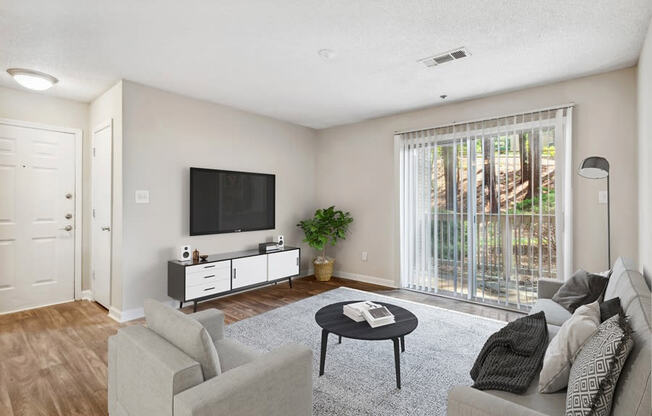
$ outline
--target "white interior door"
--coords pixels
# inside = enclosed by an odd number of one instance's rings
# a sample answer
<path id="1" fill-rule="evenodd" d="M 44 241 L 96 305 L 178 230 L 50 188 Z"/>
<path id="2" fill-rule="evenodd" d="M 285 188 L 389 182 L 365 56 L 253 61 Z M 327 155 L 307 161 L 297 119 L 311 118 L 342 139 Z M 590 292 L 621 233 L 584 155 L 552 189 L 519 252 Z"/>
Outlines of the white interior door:
<path id="1" fill-rule="evenodd" d="M 112 166 L 111 162 L 112 136 L 112 123 L 109 122 L 94 130 L 93 135 L 92 189 L 93 195 L 92 242 L 92 282 L 93 296 L 96 301 L 108 309 L 110 305 L 111 267 L 111 210 Z"/>
<path id="2" fill-rule="evenodd" d="M 73 300 L 75 295 L 75 226 L 80 224 L 76 210 L 76 172 L 75 159 L 76 151 L 75 134 L 30 127 L 26 127 L 0 122 L 0 313 L 9 312 Z"/>

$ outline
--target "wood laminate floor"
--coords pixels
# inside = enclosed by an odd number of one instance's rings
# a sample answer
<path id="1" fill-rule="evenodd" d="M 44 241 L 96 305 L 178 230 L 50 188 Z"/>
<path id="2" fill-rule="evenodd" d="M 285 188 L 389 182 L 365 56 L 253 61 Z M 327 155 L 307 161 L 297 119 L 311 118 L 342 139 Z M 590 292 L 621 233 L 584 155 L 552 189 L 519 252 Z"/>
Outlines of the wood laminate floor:
<path id="1" fill-rule="evenodd" d="M 0 316 L 0 415 L 7 416 L 39 415 L 86 416 L 107 414 L 107 339 L 122 326 L 143 323 L 142 319 L 120 324 L 107 317 L 107 311 L 94 302 L 78 301 Z M 335 278 L 328 282 L 318 282 L 312 277 L 294 280 L 292 290 L 286 282 L 201 303 L 197 309 L 217 308 L 224 311 L 227 324 L 235 322 L 328 290 L 341 286 L 375 292 L 390 296 L 505 321 L 516 319 L 523 314 L 455 300 L 348 280 Z M 182 310 L 189 313 L 193 310 L 188 306 Z"/>

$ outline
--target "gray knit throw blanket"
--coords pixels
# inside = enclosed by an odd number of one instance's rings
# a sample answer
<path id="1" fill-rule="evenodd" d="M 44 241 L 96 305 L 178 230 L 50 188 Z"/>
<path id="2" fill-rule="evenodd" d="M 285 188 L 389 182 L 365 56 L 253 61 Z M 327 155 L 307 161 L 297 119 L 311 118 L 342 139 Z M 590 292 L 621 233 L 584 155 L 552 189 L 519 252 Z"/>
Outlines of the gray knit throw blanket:
<path id="1" fill-rule="evenodd" d="M 470 373 L 474 383 L 473 387 L 482 390 L 501 390 L 516 393 L 521 393 L 525 392 L 540 369 L 548 341 L 548 333 L 544 311 L 518 319 L 509 323 L 497 332 L 491 335 L 483 347 Z"/>

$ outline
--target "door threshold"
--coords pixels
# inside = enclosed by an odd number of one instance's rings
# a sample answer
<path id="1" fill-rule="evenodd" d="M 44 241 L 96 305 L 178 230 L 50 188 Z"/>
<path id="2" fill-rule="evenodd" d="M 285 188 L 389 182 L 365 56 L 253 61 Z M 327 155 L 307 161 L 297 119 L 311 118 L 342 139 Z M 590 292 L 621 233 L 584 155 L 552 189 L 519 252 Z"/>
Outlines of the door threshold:
<path id="1" fill-rule="evenodd" d="M 525 315 L 528 315 L 528 310 L 520 309 L 498 304 L 487 303 L 473 300 L 440 293 L 428 292 L 410 288 L 401 288 L 409 291 L 416 293 L 428 295 L 435 296 L 443 298 L 472 304 L 480 306 L 484 306 L 507 311 L 512 312 L 521 313 Z"/>

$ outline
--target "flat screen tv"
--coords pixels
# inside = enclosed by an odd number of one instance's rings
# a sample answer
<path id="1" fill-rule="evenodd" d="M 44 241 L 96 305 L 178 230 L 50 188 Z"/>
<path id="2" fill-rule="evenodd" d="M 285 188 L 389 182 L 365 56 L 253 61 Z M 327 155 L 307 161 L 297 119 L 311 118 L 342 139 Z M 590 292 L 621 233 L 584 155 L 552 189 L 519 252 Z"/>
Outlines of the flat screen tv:
<path id="1" fill-rule="evenodd" d="M 275 229 L 275 175 L 267 174 L 195 168 L 190 168 L 190 235 L 201 235 Z"/>

